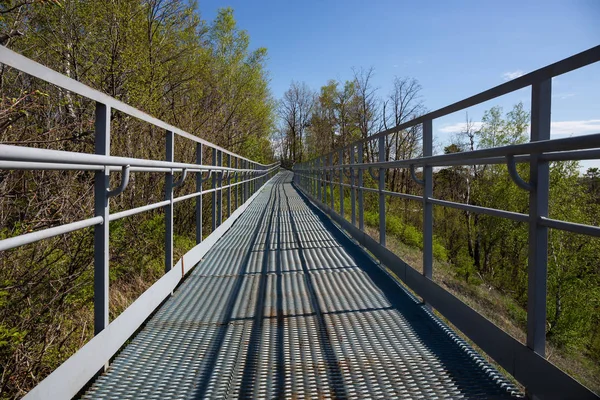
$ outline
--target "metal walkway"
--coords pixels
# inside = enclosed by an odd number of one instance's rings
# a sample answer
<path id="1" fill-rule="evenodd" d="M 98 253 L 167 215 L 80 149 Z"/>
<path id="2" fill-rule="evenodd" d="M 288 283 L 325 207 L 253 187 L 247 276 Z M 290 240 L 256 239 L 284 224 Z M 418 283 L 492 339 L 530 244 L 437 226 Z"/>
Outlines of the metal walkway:
<path id="1" fill-rule="evenodd" d="M 291 174 L 286 172 L 275 177 L 166 302 L 118 355 L 107 371 L 95 381 L 82 398 L 153 398 L 157 399 L 244 398 L 508 398 L 519 395 L 516 388 L 478 354 L 405 291 L 365 253 L 301 196 L 291 184 Z"/>

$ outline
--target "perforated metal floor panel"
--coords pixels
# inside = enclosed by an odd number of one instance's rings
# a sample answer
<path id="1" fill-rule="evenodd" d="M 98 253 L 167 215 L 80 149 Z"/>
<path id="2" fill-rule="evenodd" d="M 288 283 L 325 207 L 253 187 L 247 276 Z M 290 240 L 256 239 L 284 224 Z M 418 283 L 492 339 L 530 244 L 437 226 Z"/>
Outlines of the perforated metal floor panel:
<path id="1" fill-rule="evenodd" d="M 234 398 L 350 398 L 356 399 L 509 398 L 520 395 L 516 388 L 437 318 L 431 315 L 325 217 L 305 201 L 292 186 L 290 173 L 281 173 L 261 193 L 168 300 L 90 388 L 82 398 L 124 399 L 135 398 L 169 399 Z"/>

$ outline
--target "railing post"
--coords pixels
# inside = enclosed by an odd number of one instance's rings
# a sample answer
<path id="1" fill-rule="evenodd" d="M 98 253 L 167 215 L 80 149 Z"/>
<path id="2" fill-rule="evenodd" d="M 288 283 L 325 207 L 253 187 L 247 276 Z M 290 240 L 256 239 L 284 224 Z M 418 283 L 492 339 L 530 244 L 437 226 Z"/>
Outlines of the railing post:
<path id="1" fill-rule="evenodd" d="M 326 204 L 327 202 L 326 196 L 327 192 L 326 183 L 326 170 L 322 169 L 321 170 L 320 174 L 321 184 L 321 193 L 322 197 L 321 200 L 323 204 Z M 322 168 L 326 168 L 326 157 L 322 155 L 320 164 Z"/>
<path id="2" fill-rule="evenodd" d="M 254 193 L 254 189 L 253 185 L 254 181 L 253 179 L 255 176 L 253 172 L 249 175 L 249 176 L 251 180 L 248 182 L 249 190 L 248 196 L 250 197 Z M 254 166 L 252 162 L 249 162 L 249 169 L 253 171 L 254 171 Z"/>
<path id="3" fill-rule="evenodd" d="M 352 225 L 356 226 L 356 191 L 355 172 L 355 168 L 350 167 L 350 169 L 351 199 L 351 221 Z M 355 149 L 354 145 L 350 145 L 350 164 L 355 164 Z"/>
<path id="4" fill-rule="evenodd" d="M 425 165 L 423 168 L 423 179 L 424 183 L 423 194 L 423 275 L 432 280 L 433 254 L 433 205 L 428 201 L 433 195 L 433 180 L 432 167 Z M 432 145 L 433 141 L 432 126 L 432 120 L 429 119 L 423 122 L 423 157 L 432 156 Z"/>
<path id="5" fill-rule="evenodd" d="M 169 272 L 173 265 L 173 184 L 173 172 L 169 172 L 165 174 L 165 199 L 170 202 L 165 208 L 165 273 Z M 174 133 L 171 131 L 166 131 L 166 161 L 170 162 L 174 162 Z"/>
<path id="6" fill-rule="evenodd" d="M 308 180 L 310 187 L 310 188 L 309 192 L 311 196 L 315 196 L 316 194 L 316 189 L 315 185 L 316 181 L 314 177 L 315 165 L 315 160 L 311 160 L 306 163 L 309 165 Z"/>
<path id="7" fill-rule="evenodd" d="M 385 195 L 382 190 L 385 190 L 385 168 L 379 168 L 378 184 L 379 194 L 379 241 L 382 246 L 386 246 L 386 224 Z M 385 145 L 386 137 L 382 136 L 378 139 L 379 143 L 379 162 L 385 162 Z"/>
<path id="8" fill-rule="evenodd" d="M 303 163 L 299 164 L 301 169 L 303 169 L 302 185 L 305 190 L 309 193 L 310 193 L 310 162 L 305 162 L 307 163 Z"/>
<path id="9" fill-rule="evenodd" d="M 328 204 L 328 176 L 329 178 L 328 169 L 329 165 L 328 160 L 328 156 L 324 154 L 323 159 L 323 171 L 322 175 L 323 183 L 323 204 L 326 205 Z"/>
<path id="10" fill-rule="evenodd" d="M 217 171 L 212 171 L 212 190 L 213 188 L 212 197 L 212 219 L 211 223 L 212 231 L 216 230 L 217 224 L 217 189 L 216 191 L 217 185 Z M 216 148 L 213 148 L 212 153 L 212 165 L 217 167 L 217 152 Z"/>
<path id="11" fill-rule="evenodd" d="M 217 195 L 217 226 L 220 226 L 222 223 L 223 207 L 222 202 L 223 204 L 223 172 L 222 170 L 218 176 L 218 185 L 219 189 Z M 217 165 L 221 167 L 223 166 L 223 162 L 222 151 L 217 151 Z"/>
<path id="12" fill-rule="evenodd" d="M 359 225 L 359 229 L 364 231 L 364 202 L 363 198 L 364 194 L 363 187 L 363 170 L 361 167 L 358 171 L 358 212 L 359 216 L 358 221 Z M 358 146 L 358 163 L 361 164 L 363 163 L 363 143 L 361 142 Z"/>
<path id="13" fill-rule="evenodd" d="M 235 196 L 234 194 L 235 202 L 235 209 L 239 208 L 240 205 L 239 200 L 239 188 L 240 190 L 238 183 L 240 179 L 240 173 L 236 172 L 234 176 L 235 176 L 235 182 L 233 183 L 236 183 L 235 190 Z M 236 156 L 235 159 L 235 165 L 236 171 L 239 167 L 239 160 Z"/>
<path id="14" fill-rule="evenodd" d="M 95 216 L 103 217 L 103 223 L 94 227 L 94 332 L 96 336 L 109 324 L 109 198 L 107 194 L 109 187 L 109 170 L 106 168 L 95 172 L 94 192 L 95 198 Z M 95 154 L 102 155 L 110 155 L 110 123 L 111 111 L 110 107 L 100 103 L 96 103 L 95 118 Z"/>
<path id="15" fill-rule="evenodd" d="M 539 222 L 541 217 L 548 217 L 549 177 L 549 165 L 547 161 L 540 160 L 538 155 L 532 153 L 530 161 L 530 181 L 532 188 L 529 197 L 529 230 L 528 275 L 527 333 L 527 346 L 540 356 L 545 357 L 546 327 L 547 264 L 548 252 L 548 228 L 543 226 Z M 531 130 L 531 142 L 550 139 L 551 107 L 551 78 L 532 85 Z"/>
<path id="16" fill-rule="evenodd" d="M 249 186 L 247 180 L 250 175 L 248 172 L 245 172 L 245 176 L 244 179 L 245 181 L 243 185 L 243 189 L 244 189 L 243 193 L 243 197 L 244 203 L 248 200 L 248 196 Z M 248 170 L 249 168 L 249 163 L 248 161 L 244 161 L 244 169 Z"/>
<path id="17" fill-rule="evenodd" d="M 317 182 L 317 199 L 322 202 L 322 189 L 321 184 L 322 186 L 321 175 L 321 157 L 316 158 L 316 167 L 315 178 Z"/>
<path id="18" fill-rule="evenodd" d="M 240 183 L 240 191 L 241 203 L 245 203 L 246 199 L 245 194 L 245 183 Z M 245 170 L 246 166 L 246 161 L 241 159 L 240 164 L 240 168 Z M 242 172 L 244 173 L 240 173 L 240 181 L 244 182 L 246 178 L 246 172 Z"/>
<path id="19" fill-rule="evenodd" d="M 227 204 L 228 210 L 227 217 L 228 219 L 231 214 L 231 209 L 232 211 L 231 202 L 231 187 L 227 187 Z M 231 172 L 228 172 L 227 179 L 227 186 L 229 186 L 231 182 Z M 228 167 L 231 168 L 232 166 L 231 154 L 228 154 Z"/>
<path id="20" fill-rule="evenodd" d="M 334 164 L 333 159 L 333 153 L 332 151 L 329 155 L 329 166 L 331 167 L 330 172 L 329 178 L 330 188 L 330 200 L 331 208 L 334 212 L 335 211 L 334 202 L 334 181 L 333 183 L 335 171 L 333 168 Z"/>
<path id="21" fill-rule="evenodd" d="M 343 219 L 344 217 L 344 185 L 343 187 L 344 170 L 342 166 L 338 171 L 339 177 L 339 186 L 340 208 L 340 214 Z M 344 152 L 343 148 L 338 151 L 338 156 L 339 160 L 338 161 L 340 166 L 344 165 L 343 155 L 344 157 Z"/>
<path id="22" fill-rule="evenodd" d="M 196 198 L 196 242 L 197 244 L 201 243 L 203 239 L 202 234 L 203 221 L 202 220 L 202 205 L 203 195 L 198 195 Z M 201 166 L 203 162 L 203 147 L 202 143 L 197 143 L 196 148 L 196 163 Z M 196 192 L 202 192 L 202 173 L 199 171 L 196 175 Z"/>
<path id="23" fill-rule="evenodd" d="M 319 188 L 318 172 L 319 164 L 319 159 L 317 158 L 315 159 L 314 159 L 312 163 L 313 167 L 311 174 L 311 175 L 313 182 L 313 194 L 314 198 L 318 198 Z"/>
<path id="24" fill-rule="evenodd" d="M 248 199 L 253 193 L 253 180 L 250 180 L 248 183 Z M 254 163 L 250 162 L 248 164 L 250 170 L 254 170 L 253 164 Z M 249 179 L 253 179 L 254 178 L 254 174 L 253 172 L 249 174 Z"/>

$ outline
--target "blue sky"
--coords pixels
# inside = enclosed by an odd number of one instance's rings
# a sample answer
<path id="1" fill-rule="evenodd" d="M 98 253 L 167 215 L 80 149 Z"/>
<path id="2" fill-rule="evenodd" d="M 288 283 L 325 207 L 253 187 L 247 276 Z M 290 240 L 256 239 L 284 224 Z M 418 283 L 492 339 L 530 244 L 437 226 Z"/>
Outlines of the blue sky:
<path id="1" fill-rule="evenodd" d="M 273 95 L 279 99 L 293 80 L 305 82 L 316 91 L 330 79 L 344 80 L 352 78 L 352 67 L 373 67 L 380 96 L 388 95 L 394 76 L 416 78 L 423 87 L 422 94 L 426 107 L 431 111 L 504 82 L 509 77 L 528 72 L 600 44 L 600 0 L 440 1 L 419 0 L 415 1 L 354 1 L 276 1 L 200 0 L 199 9 L 203 19 L 212 20 L 218 8 L 231 6 L 240 27 L 250 34 L 252 47 L 266 46 L 269 54 L 268 67 Z M 552 116 L 554 137 L 600 132 L 600 64 L 596 64 L 554 79 Z M 434 133 L 438 148 L 446 144 L 465 119 L 465 113 L 461 112 L 434 121 Z M 470 109 L 469 116 L 474 121 L 480 120 L 484 110 L 500 104 L 507 110 L 520 100 L 529 108 L 530 90 L 526 89 Z"/>

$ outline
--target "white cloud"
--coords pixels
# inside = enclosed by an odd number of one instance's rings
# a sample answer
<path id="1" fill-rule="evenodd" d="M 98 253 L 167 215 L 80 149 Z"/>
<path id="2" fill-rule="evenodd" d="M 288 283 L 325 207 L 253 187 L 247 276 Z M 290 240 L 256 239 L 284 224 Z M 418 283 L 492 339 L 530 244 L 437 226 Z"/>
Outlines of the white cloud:
<path id="1" fill-rule="evenodd" d="M 462 122 L 464 123 L 447 124 L 438 129 L 438 132 L 443 133 L 458 133 L 462 132 L 466 130 L 466 123 Z M 481 121 L 475 121 L 473 122 L 472 123 L 472 129 L 476 130 L 480 129 L 483 125 Z"/>
<path id="2" fill-rule="evenodd" d="M 593 119 L 589 120 L 560 121 L 551 122 L 551 133 L 554 135 L 579 135 L 595 133 L 600 133 L 600 119 Z"/>
<path id="3" fill-rule="evenodd" d="M 562 100 L 570 98 L 575 96 L 575 94 L 573 93 L 559 93 L 554 95 L 553 94 L 553 98 L 557 98 Z"/>
<path id="4" fill-rule="evenodd" d="M 555 121 L 551 123 L 551 134 L 554 136 L 575 136 L 596 133 L 600 133 L 600 119 L 591 119 L 589 120 Z M 464 131 L 466 127 L 466 123 L 456 123 L 452 124 L 447 124 L 436 130 L 441 133 L 459 133 Z M 482 128 L 482 121 L 473 121 L 472 124 L 475 130 Z"/>
<path id="5" fill-rule="evenodd" d="M 504 72 L 506 73 L 502 74 L 502 78 L 506 81 L 509 81 L 517 78 L 524 75 L 524 72 L 521 70 L 515 70 L 517 71 L 509 72 Z"/>

